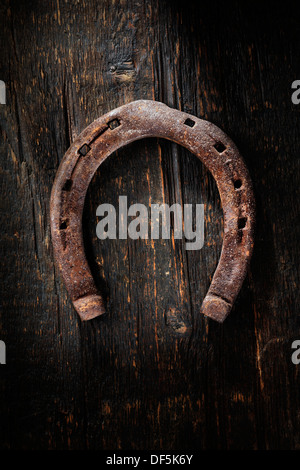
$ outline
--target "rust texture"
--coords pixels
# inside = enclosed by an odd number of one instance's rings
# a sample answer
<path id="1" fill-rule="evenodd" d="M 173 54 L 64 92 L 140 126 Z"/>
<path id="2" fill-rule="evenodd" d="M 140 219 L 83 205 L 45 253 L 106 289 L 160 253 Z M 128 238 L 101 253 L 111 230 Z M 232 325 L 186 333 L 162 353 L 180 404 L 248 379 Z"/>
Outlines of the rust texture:
<path id="1" fill-rule="evenodd" d="M 229 313 L 243 283 L 253 248 L 255 209 L 252 185 L 247 168 L 235 145 L 226 134 L 213 124 L 169 107 L 157 101 L 139 100 L 118 108 L 97 119 L 80 134 L 66 153 L 61 163 L 52 189 L 50 209 L 51 215 L 51 228 L 55 257 L 62 274 L 65 284 L 74 306 L 82 320 L 88 320 L 105 313 L 103 300 L 97 289 L 85 256 L 82 231 L 82 215 L 85 197 L 90 181 L 100 164 L 116 150 L 134 141 L 148 137 L 157 137 L 170 140 L 185 147 L 199 158 L 215 178 L 221 199 L 224 219 L 224 235 L 221 256 L 210 286 L 201 306 L 201 313 L 219 322 L 223 322 Z"/>

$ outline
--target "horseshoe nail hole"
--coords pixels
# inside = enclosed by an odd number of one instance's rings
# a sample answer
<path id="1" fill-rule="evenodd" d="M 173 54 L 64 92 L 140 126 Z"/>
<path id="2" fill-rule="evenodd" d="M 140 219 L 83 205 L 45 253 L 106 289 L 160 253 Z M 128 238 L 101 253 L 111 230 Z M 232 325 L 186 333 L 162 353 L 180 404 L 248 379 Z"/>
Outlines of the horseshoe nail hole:
<path id="1" fill-rule="evenodd" d="M 239 179 L 238 179 L 234 181 L 234 187 L 236 190 L 240 189 L 242 185 L 242 181 Z"/>
<path id="2" fill-rule="evenodd" d="M 217 142 L 214 146 L 214 147 L 218 152 L 219 153 L 223 153 L 226 149 L 226 148 L 222 142 Z"/>
<path id="3" fill-rule="evenodd" d="M 59 228 L 61 229 L 59 230 L 63 230 L 67 229 L 68 225 L 68 220 L 63 220 L 65 221 L 62 221 Z"/>
<path id="4" fill-rule="evenodd" d="M 72 181 L 73 180 L 70 179 L 66 180 L 66 181 L 62 189 L 64 191 L 70 191 L 72 186 Z"/>
<path id="5" fill-rule="evenodd" d="M 192 128 L 193 126 L 194 128 L 195 122 L 196 121 L 194 121 L 189 118 L 187 118 L 184 123 L 186 125 Z"/>
<path id="6" fill-rule="evenodd" d="M 107 124 L 111 130 L 113 130 L 118 127 L 120 126 L 120 121 L 117 119 L 113 119 L 115 120 L 112 120 L 109 122 Z"/>
<path id="7" fill-rule="evenodd" d="M 246 217 L 242 217 L 238 219 L 238 229 L 244 229 L 246 225 L 247 219 Z"/>
<path id="8" fill-rule="evenodd" d="M 91 148 L 88 144 L 84 144 L 78 151 L 82 156 L 86 156 L 87 154 L 91 149 Z"/>

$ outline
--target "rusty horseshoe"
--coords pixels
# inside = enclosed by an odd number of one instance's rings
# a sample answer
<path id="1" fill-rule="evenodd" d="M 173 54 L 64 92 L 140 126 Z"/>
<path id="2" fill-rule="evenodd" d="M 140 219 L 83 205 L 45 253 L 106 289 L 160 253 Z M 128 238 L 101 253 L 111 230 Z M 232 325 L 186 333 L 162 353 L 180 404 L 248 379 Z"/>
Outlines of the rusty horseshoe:
<path id="1" fill-rule="evenodd" d="M 247 168 L 235 145 L 226 134 L 213 124 L 155 101 L 139 100 L 120 107 L 99 118 L 87 127 L 76 139 L 66 153 L 59 167 L 52 190 L 50 208 L 52 239 L 56 261 L 61 271 L 66 287 L 74 306 L 82 320 L 88 320 L 105 313 L 103 300 L 97 289 L 85 256 L 82 231 L 82 215 L 85 197 L 90 181 L 100 164 L 115 151 L 132 142 L 147 137 L 157 137 L 167 139 L 181 145 L 197 156 L 211 173 L 216 181 L 222 203 L 224 222 L 224 231 L 223 244 L 220 259 L 207 294 L 204 299 L 201 308 L 201 313 L 219 322 L 223 322 L 229 313 L 243 283 L 253 249 L 255 206 L 252 185 Z"/>

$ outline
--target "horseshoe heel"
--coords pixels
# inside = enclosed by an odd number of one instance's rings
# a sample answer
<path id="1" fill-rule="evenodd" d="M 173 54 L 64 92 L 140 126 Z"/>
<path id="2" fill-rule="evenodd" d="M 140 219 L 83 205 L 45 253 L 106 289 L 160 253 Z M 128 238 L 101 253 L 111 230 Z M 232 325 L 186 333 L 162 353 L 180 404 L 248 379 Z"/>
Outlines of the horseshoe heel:
<path id="1" fill-rule="evenodd" d="M 137 140 L 148 137 L 165 138 L 183 146 L 199 158 L 215 178 L 221 199 L 224 219 L 224 237 L 220 259 L 207 294 L 201 307 L 201 312 L 219 322 L 223 322 L 229 313 L 243 283 L 253 248 L 255 207 L 251 181 L 246 166 L 235 145 L 220 129 L 211 123 L 166 106 L 159 102 L 142 100 L 129 103 L 110 112 L 96 120 L 81 133 L 66 153 L 59 167 L 52 190 L 50 207 L 52 239 L 56 261 L 61 271 L 66 287 L 74 306 L 82 320 L 88 320 L 98 316 L 105 312 L 102 298 L 98 292 L 85 256 L 82 231 L 82 215 L 85 197 L 89 184 L 98 167 L 111 154 L 125 145 Z"/>

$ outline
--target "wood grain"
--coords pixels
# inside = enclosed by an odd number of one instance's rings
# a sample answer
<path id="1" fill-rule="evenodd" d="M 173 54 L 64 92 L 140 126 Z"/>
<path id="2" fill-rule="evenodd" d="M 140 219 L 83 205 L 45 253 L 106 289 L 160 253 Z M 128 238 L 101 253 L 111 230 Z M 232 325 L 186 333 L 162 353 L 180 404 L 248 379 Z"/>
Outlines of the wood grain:
<path id="1" fill-rule="evenodd" d="M 4 0 L 0 6 L 2 50 L 1 77 L 7 85 L 7 105 L 1 105 L 2 221 L 3 306 L 1 315 L 0 334 L 7 346 L 7 365 L 1 368 L 1 448 L 18 449 L 300 449 L 300 367 L 291 363 L 291 341 L 300 338 L 298 283 L 299 197 L 299 108 L 291 103 L 291 83 L 300 76 L 298 12 L 291 5 L 269 7 L 233 1 L 200 9 L 193 3 L 151 0 L 51 1 L 32 2 Z M 137 99 L 154 99 L 215 123 L 235 141 L 245 159 L 253 180 L 257 203 L 257 230 L 255 251 L 248 277 L 229 318 L 221 326 L 199 315 L 199 309 L 215 269 L 221 249 L 223 224 L 220 200 L 213 178 L 195 157 L 174 144 L 154 139 L 134 143 L 107 160 L 93 179 L 88 192 L 83 222 L 86 250 L 94 275 L 107 303 L 107 316 L 80 324 L 54 264 L 49 225 L 49 196 L 58 165 L 74 137 L 96 118 L 114 108 Z M 128 195 L 128 203 L 205 203 L 205 245 L 201 251 L 186 251 L 182 240 L 108 240 L 100 242 L 95 235 L 97 206 L 104 202 L 117 204 L 119 195 Z"/>

